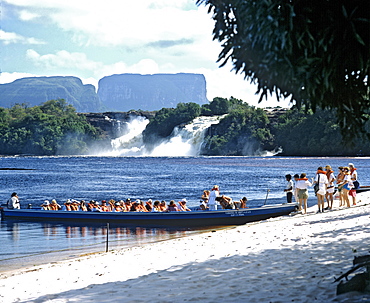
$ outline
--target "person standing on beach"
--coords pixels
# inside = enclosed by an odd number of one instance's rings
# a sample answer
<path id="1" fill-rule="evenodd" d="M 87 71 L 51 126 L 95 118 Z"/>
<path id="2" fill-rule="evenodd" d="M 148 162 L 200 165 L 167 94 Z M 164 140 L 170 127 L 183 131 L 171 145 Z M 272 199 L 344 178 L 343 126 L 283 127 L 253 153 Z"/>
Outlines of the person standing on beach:
<path id="1" fill-rule="evenodd" d="M 308 178 L 307 178 L 305 173 L 302 173 L 296 183 L 296 186 L 298 193 L 299 211 L 302 211 L 302 214 L 306 214 L 307 212 L 307 200 L 309 196 L 308 195 L 308 187 L 313 185 L 309 182 Z M 303 204 L 304 211 L 302 210 L 302 206 Z"/>
<path id="2" fill-rule="evenodd" d="M 20 204 L 19 199 L 16 192 L 14 192 L 11 194 L 11 198 L 7 201 L 7 208 L 10 209 L 20 209 Z"/>
<path id="3" fill-rule="evenodd" d="M 292 176 L 289 174 L 288 173 L 285 177 L 287 182 L 286 187 L 284 190 L 285 193 L 286 191 L 287 203 L 291 203 L 292 202 L 293 190 L 294 185 L 292 180 Z"/>
<path id="4" fill-rule="evenodd" d="M 333 206 L 334 198 L 334 189 L 335 189 L 334 185 L 335 177 L 330 165 L 326 165 L 325 169 L 328 182 L 327 191 L 325 196 L 328 204 L 328 209 L 331 210 Z"/>
<path id="5" fill-rule="evenodd" d="M 343 196 L 343 199 L 347 207 L 350 207 L 349 197 L 348 195 L 350 191 L 353 187 L 353 181 L 352 183 L 349 167 L 344 167 L 343 169 L 344 177 L 343 181 L 341 185 L 338 185 L 338 189 L 340 188 L 342 192 Z"/>
<path id="6" fill-rule="evenodd" d="M 295 200 L 296 204 L 297 203 L 299 202 L 298 193 L 298 188 L 296 186 L 297 183 L 300 178 L 301 177 L 297 174 L 296 174 L 292 177 L 294 178 L 293 185 L 293 193 Z"/>
<path id="7" fill-rule="evenodd" d="M 339 167 L 338 168 L 339 172 L 337 176 L 336 180 L 338 191 L 339 200 L 340 202 L 339 207 L 345 206 L 343 197 L 343 193 L 341 185 L 344 181 L 343 181 L 345 176 L 343 171 L 343 167 L 341 166 Z"/>
<path id="8" fill-rule="evenodd" d="M 214 185 L 214 186 L 211 191 L 209 195 L 208 204 L 209 210 L 217 210 L 217 206 L 216 197 L 218 197 L 220 194 L 218 185 Z"/>
<path id="9" fill-rule="evenodd" d="M 324 212 L 324 208 L 325 196 L 327 189 L 328 180 L 325 172 L 322 167 L 318 167 L 314 183 L 319 185 L 319 189 L 317 193 L 316 193 L 318 204 L 318 212 Z"/>
<path id="10" fill-rule="evenodd" d="M 350 170 L 351 179 L 353 184 L 353 188 L 349 191 L 349 196 L 353 197 L 352 198 L 352 205 L 356 205 L 356 189 L 359 188 L 360 184 L 359 186 L 358 178 L 357 169 L 355 168 L 353 163 L 349 163 L 348 166 Z"/>

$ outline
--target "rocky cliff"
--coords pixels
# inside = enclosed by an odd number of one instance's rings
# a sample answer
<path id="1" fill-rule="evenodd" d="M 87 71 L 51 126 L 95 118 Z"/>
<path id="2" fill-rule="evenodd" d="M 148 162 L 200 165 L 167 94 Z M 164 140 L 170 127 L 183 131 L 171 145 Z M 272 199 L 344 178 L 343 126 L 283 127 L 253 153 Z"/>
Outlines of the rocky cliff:
<path id="1" fill-rule="evenodd" d="M 64 99 L 69 104 L 73 105 L 77 111 L 82 113 L 111 111 L 126 112 L 132 110 L 148 110 L 146 111 L 158 110 L 164 107 L 175 107 L 180 102 L 186 103 L 191 102 L 202 104 L 208 103 L 206 96 L 206 82 L 204 76 L 200 74 L 159 74 L 151 75 L 129 74 L 113 75 L 102 78 L 99 82 L 98 94 L 93 85 L 84 85 L 80 79 L 75 77 L 63 77 L 59 76 L 51 77 L 33 77 L 18 79 L 11 83 L 4 84 L 0 84 L 0 107 L 10 107 L 17 103 L 25 103 L 31 106 L 39 105 L 44 102 L 54 99 Z"/>
<path id="2" fill-rule="evenodd" d="M 78 112 L 92 112 L 103 111 L 104 107 L 98 97 L 95 91 L 95 87 L 92 85 L 84 85 L 80 79 L 76 77 L 66 77 L 57 76 L 53 77 L 34 77 L 18 79 L 11 83 L 4 84 L 0 84 L 0 107 L 10 107 L 17 103 L 25 103 L 31 106 L 39 105 L 42 103 L 50 100 L 63 99 L 68 103 L 74 106 Z"/>
<path id="3" fill-rule="evenodd" d="M 180 101 L 185 103 L 192 102 L 200 104 L 204 104 L 208 102 L 206 95 L 206 84 L 205 77 L 200 74 L 190 74 L 181 73 L 177 74 L 157 74 L 151 75 L 129 74 L 124 74 L 108 76 L 101 79 L 99 83 L 98 95 L 105 106 L 114 111 L 128 111 L 133 109 L 138 110 L 158 110 L 164 107 L 175 107 Z"/>

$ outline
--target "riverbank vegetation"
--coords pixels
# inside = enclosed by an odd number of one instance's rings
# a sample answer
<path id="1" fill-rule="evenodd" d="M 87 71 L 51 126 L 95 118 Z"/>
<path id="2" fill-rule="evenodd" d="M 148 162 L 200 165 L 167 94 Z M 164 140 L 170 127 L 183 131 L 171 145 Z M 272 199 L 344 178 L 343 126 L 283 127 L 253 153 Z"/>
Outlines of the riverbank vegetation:
<path id="1" fill-rule="evenodd" d="M 367 140 L 358 140 L 355 133 L 348 133 L 353 140 L 343 139 L 340 127 L 336 121 L 336 113 L 332 110 L 315 109 L 316 111 L 295 108 L 289 109 L 276 108 L 264 109 L 251 106 L 242 100 L 231 97 L 227 99 L 218 97 L 209 103 L 201 106 L 194 103 L 180 103 L 174 108 L 165 108 L 146 116 L 150 121 L 143 133 L 143 138 L 145 145 L 170 138 L 175 127 L 182 127 L 198 116 L 220 116 L 219 124 L 214 124 L 206 130 L 200 154 L 210 156 L 234 156 L 259 155 L 266 151 L 280 150 L 279 156 L 361 156 L 370 154 L 370 146 Z M 8 109 L 0 108 L 0 154 L 5 155 L 27 154 L 38 155 L 65 155 L 88 154 L 90 148 L 109 143 L 111 139 L 107 127 L 114 127 L 114 123 L 107 120 L 102 113 L 101 119 L 106 129 L 101 129 L 96 121 L 89 121 L 86 116 L 77 114 L 74 108 L 63 100 L 51 100 L 39 106 L 29 107 L 23 104 L 17 104 Z M 129 116 L 136 114 L 131 112 Z"/>
<path id="2" fill-rule="evenodd" d="M 0 108 L 0 154 L 5 155 L 27 154 L 38 155 L 84 154 L 87 151 L 89 142 L 99 139 L 99 130 L 90 125 L 83 116 L 79 116 L 71 105 L 68 105 L 63 99 L 48 101 L 39 106 L 29 107 L 24 104 L 17 104 L 10 108 Z"/>
<path id="3" fill-rule="evenodd" d="M 346 134 L 346 140 L 342 135 L 340 126 L 337 122 L 337 116 L 335 110 L 317 108 L 316 111 L 294 108 L 287 110 L 277 108 L 266 110 L 249 105 L 241 100 L 231 97 L 227 99 L 218 97 L 209 103 L 202 106 L 192 103 L 180 104 L 174 109 L 161 109 L 148 125 L 144 133 L 144 140 L 151 141 L 147 138 L 162 138 L 170 136 L 174 127 L 190 121 L 199 115 L 225 115 L 218 124 L 214 124 L 207 130 L 201 151 L 202 155 L 214 156 L 218 155 L 229 156 L 260 155 L 265 151 L 282 150 L 278 155 L 301 156 L 347 156 L 370 155 L 370 147 L 366 139 L 360 139 L 357 133 Z"/>

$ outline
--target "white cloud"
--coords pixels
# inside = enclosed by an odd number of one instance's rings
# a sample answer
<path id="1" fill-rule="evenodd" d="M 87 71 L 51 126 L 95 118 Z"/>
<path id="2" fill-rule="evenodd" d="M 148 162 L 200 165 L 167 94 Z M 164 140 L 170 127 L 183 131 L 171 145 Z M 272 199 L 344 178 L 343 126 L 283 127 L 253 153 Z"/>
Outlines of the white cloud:
<path id="1" fill-rule="evenodd" d="M 51 54 L 41 55 L 33 49 L 28 49 L 26 53 L 27 58 L 31 60 L 37 65 L 41 66 L 47 69 L 67 69 L 74 68 L 80 70 L 89 70 L 93 71 L 98 69 L 102 67 L 102 63 L 92 61 L 87 58 L 86 54 L 77 52 L 71 53 L 65 50 L 59 51 L 55 54 Z"/>
<path id="2" fill-rule="evenodd" d="M 25 37 L 21 35 L 11 32 L 6 32 L 2 30 L 0 30 L 0 41 L 1 41 L 6 45 L 14 43 L 26 44 L 35 45 L 39 45 L 46 44 L 45 42 L 32 37 Z"/>
<path id="3" fill-rule="evenodd" d="M 11 72 L 13 73 L 6 72 L 2 72 L 0 75 L 0 84 L 10 83 L 18 79 L 23 78 L 29 77 L 33 77 L 36 75 L 28 73 Z"/>
<path id="4" fill-rule="evenodd" d="M 131 73 L 151 74 L 156 73 L 175 73 L 184 72 L 204 74 L 207 81 L 208 99 L 212 100 L 216 96 L 228 98 L 233 96 L 256 106 L 259 97 L 255 95 L 256 87 L 245 80 L 242 75 L 235 75 L 230 66 L 219 68 L 216 61 L 221 48 L 220 44 L 212 40 L 212 33 L 214 22 L 204 6 L 196 7 L 195 0 L 141 0 L 137 1 L 121 0 L 31 0 L 2 0 L 18 8 L 19 18 L 26 24 L 42 20 L 42 24 L 48 26 L 52 31 L 56 26 L 72 36 L 72 41 L 64 42 L 68 46 L 68 50 L 53 51 L 58 48 L 52 45 L 53 50 L 44 48 L 41 54 L 39 49 L 29 49 L 25 56 L 36 66 L 40 66 L 40 71 L 47 71 L 56 75 L 73 75 L 79 77 L 86 83 L 97 84 L 98 79 L 112 74 Z M 80 49 L 86 49 L 91 54 L 95 48 L 99 47 L 99 61 L 92 60 Z M 268 106 L 272 104 L 284 106 L 284 102 L 277 103 L 271 98 L 268 102 L 264 101 L 258 106 Z M 120 56 L 115 58 L 107 57 L 119 49 Z M 104 47 L 114 50 L 104 55 Z M 74 51 L 77 44 L 80 51 Z"/>

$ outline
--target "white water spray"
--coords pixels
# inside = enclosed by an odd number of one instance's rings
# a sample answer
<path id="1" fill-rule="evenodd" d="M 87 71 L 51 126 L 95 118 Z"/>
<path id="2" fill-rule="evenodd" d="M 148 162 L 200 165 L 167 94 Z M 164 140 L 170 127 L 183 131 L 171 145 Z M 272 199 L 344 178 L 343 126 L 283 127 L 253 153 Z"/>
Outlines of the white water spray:
<path id="1" fill-rule="evenodd" d="M 213 124 L 218 124 L 220 120 L 223 116 L 201 116 L 194 119 L 191 123 L 186 125 L 182 127 L 176 127 L 173 132 L 170 139 L 163 142 L 157 146 L 153 149 L 149 156 L 198 156 L 204 139 L 205 131 Z"/>
<path id="2" fill-rule="evenodd" d="M 149 122 L 149 120 L 144 117 L 136 117 L 125 123 L 123 123 L 123 135 L 111 141 L 112 151 L 104 154 L 106 156 L 191 156 L 199 156 L 201 145 L 203 141 L 205 132 L 212 124 L 217 124 L 223 116 L 215 116 L 211 117 L 201 116 L 196 118 L 189 124 L 182 126 L 175 127 L 169 139 L 163 140 L 159 142 L 155 146 L 150 149 L 144 145 L 142 134 Z"/>

